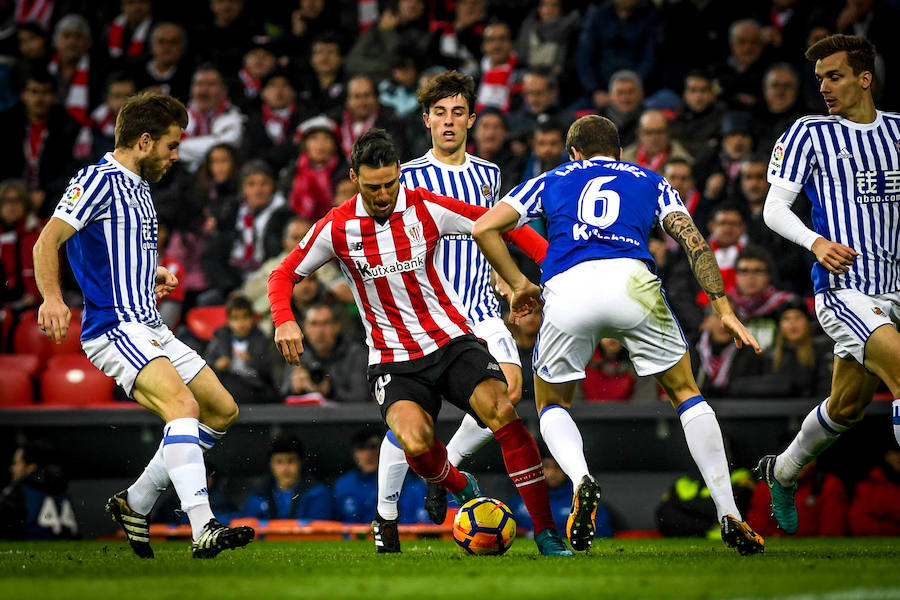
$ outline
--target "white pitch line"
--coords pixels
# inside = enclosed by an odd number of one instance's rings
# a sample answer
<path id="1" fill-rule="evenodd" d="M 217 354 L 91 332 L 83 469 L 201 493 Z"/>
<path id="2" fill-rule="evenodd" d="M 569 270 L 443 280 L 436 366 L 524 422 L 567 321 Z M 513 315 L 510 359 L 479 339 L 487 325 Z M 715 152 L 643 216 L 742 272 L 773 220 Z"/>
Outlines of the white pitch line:
<path id="1" fill-rule="evenodd" d="M 890 588 L 870 589 L 860 588 L 813 594 L 803 594 L 782 596 L 766 597 L 742 597 L 732 598 L 728 600 L 765 600 L 799 600 L 896 600 L 900 599 L 900 588 Z"/>

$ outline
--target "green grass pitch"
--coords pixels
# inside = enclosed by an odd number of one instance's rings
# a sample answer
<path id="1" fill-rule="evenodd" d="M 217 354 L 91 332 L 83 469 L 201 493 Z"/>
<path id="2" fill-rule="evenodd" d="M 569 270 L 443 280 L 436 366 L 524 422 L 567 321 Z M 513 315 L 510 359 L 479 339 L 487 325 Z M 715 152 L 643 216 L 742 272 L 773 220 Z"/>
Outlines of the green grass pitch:
<path id="1" fill-rule="evenodd" d="M 845 600 L 900 599 L 900 538 L 770 539 L 764 555 L 742 557 L 719 542 L 703 540 L 597 540 L 593 551 L 570 558 L 540 558 L 531 539 L 521 539 L 502 557 L 472 557 L 463 554 L 451 540 L 404 540 L 402 555 L 375 555 L 371 541 L 301 542 L 255 542 L 244 549 L 223 552 L 214 560 L 191 560 L 188 542 L 155 542 L 156 560 L 143 561 L 135 557 L 124 542 L 97 541 L 32 543 L 0 542 L 0 598 L 5 599 L 191 599 L 344 598 L 429 600 L 443 598 L 458 600 L 526 599 L 559 600 L 605 598 L 741 599 L 764 598 Z"/>

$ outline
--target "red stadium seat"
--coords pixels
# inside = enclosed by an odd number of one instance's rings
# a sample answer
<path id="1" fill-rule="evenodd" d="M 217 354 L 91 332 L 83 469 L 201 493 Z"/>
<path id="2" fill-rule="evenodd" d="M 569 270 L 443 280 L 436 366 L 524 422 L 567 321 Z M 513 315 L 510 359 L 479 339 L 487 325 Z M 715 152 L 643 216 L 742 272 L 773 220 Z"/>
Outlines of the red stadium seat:
<path id="1" fill-rule="evenodd" d="M 56 369 L 63 368 L 83 368 L 81 369 L 95 368 L 88 358 L 82 353 L 78 354 L 60 354 L 49 357 L 46 364 L 46 368 L 52 368 Z"/>
<path id="2" fill-rule="evenodd" d="M 33 398 L 34 392 L 32 378 L 27 372 L 18 368 L 12 368 L 4 365 L 0 365 L 0 398 L 0 407 L 28 406 L 33 404 Z"/>
<path id="3" fill-rule="evenodd" d="M 185 321 L 188 328 L 194 336 L 201 340 L 207 341 L 211 340 L 216 330 L 225 325 L 227 321 L 224 305 L 211 306 L 196 307 L 188 311 L 185 317 Z"/>
<path id="4" fill-rule="evenodd" d="M 8 347 L 7 345 L 12 328 L 13 315 L 11 311 L 5 308 L 0 308 L 0 352 L 6 351 Z"/>
<path id="5" fill-rule="evenodd" d="M 31 377 L 37 377 L 41 366 L 41 360 L 35 354 L 0 354 L 0 369 L 9 370 L 15 370 L 23 372 Z"/>
<path id="6" fill-rule="evenodd" d="M 85 356 L 80 364 L 68 365 L 68 358 L 63 360 L 62 366 L 49 366 L 41 376 L 41 396 L 43 405 L 68 406 L 75 406 L 80 407 L 105 403 L 114 403 L 113 391 L 115 386 L 114 380 L 107 376 L 87 361 Z"/>
<path id="7" fill-rule="evenodd" d="M 33 310 L 23 314 L 15 329 L 13 341 L 14 352 L 18 354 L 35 354 L 43 364 L 52 355 L 77 353 L 81 352 L 80 336 L 81 332 L 80 316 L 76 317 L 74 310 L 70 323 L 66 339 L 60 344 L 55 343 L 40 331 L 37 322 L 37 316 Z M 77 310 L 79 316 L 81 311 Z"/>

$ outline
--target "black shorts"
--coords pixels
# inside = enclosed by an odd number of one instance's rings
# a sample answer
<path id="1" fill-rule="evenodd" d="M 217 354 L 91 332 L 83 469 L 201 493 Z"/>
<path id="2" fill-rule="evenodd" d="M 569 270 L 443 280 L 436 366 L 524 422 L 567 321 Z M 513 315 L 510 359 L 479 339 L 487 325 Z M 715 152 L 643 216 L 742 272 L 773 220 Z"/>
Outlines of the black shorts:
<path id="1" fill-rule="evenodd" d="M 480 426 L 484 426 L 471 407 L 469 401 L 477 385 L 487 379 L 493 378 L 506 383 L 505 377 L 497 361 L 488 351 L 484 342 L 472 335 L 467 335 L 455 339 L 427 356 L 409 361 L 380 364 L 370 366 L 367 373 L 371 392 L 381 411 L 382 417 L 386 421 L 386 414 L 390 405 L 401 400 L 408 400 L 420 405 L 435 421 L 439 414 L 442 398 L 474 417 Z"/>

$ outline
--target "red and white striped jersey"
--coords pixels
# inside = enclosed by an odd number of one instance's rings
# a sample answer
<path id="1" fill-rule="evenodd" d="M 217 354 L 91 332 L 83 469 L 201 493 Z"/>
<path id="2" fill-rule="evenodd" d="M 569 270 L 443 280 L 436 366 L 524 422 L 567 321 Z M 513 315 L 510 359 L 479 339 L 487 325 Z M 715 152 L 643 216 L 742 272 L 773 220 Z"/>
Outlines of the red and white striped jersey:
<path id="1" fill-rule="evenodd" d="M 270 276 L 269 295 L 275 327 L 294 318 L 290 306 L 290 291 L 293 285 L 328 261 L 335 258 L 349 280 L 365 328 L 369 354 L 369 364 L 408 361 L 427 355 L 453 339 L 472 332 L 465 310 L 454 289 L 434 261 L 440 237 L 449 234 L 470 234 L 474 221 L 488 209 L 434 194 L 422 188 L 410 189 L 400 187 L 395 209 L 386 222 L 380 223 L 368 214 L 359 195 L 332 210 L 312 227 L 307 235 Z M 547 243 L 539 235 L 532 236 L 523 229 L 519 236 L 512 235 L 511 240 L 535 258 L 543 258 Z"/>

